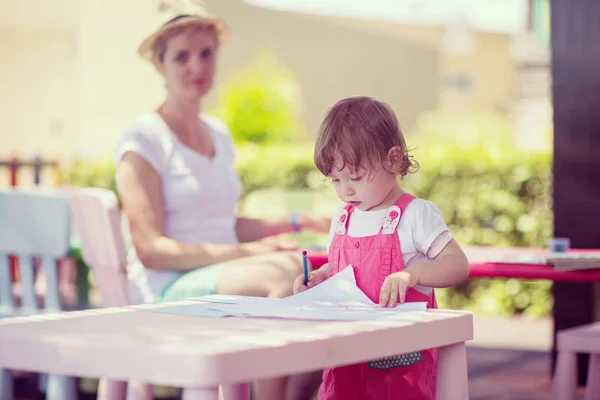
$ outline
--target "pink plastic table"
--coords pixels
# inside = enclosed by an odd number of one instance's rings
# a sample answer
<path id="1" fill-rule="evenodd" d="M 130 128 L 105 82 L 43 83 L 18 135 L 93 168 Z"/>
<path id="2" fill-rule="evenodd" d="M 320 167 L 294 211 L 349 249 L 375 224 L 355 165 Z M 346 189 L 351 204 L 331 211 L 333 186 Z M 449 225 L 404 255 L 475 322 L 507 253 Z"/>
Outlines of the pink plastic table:
<path id="1" fill-rule="evenodd" d="M 422 322 L 379 321 L 341 322 L 246 318 L 203 318 L 139 311 L 145 305 L 19 317 L 0 320 L 0 366 L 9 369 L 36 371 L 83 377 L 100 377 L 123 381 L 131 380 L 183 387 L 185 400 L 217 400 L 219 383 L 233 390 L 227 399 L 249 399 L 247 382 L 258 379 L 316 370 L 327 366 L 348 364 L 432 348 L 439 348 L 438 384 L 437 399 L 459 400 L 468 399 L 468 390 L 465 342 L 473 338 L 473 320 L 470 312 L 443 310 L 427 311 Z M 186 301 L 169 304 L 191 304 Z"/>

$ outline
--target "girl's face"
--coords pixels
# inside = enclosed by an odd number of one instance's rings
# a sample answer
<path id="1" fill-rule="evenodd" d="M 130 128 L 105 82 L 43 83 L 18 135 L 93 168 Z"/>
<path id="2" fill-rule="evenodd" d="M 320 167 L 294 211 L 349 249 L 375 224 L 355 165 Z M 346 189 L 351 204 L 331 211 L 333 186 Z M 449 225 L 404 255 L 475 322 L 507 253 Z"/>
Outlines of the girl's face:
<path id="1" fill-rule="evenodd" d="M 364 168 L 352 168 L 346 165 L 342 168 L 345 163 L 337 156 L 329 177 L 334 185 L 337 194 L 340 199 L 350 205 L 364 211 L 383 209 L 389 207 L 396 199 L 394 195 L 399 187 L 394 170 L 393 166 L 390 162 L 389 157 L 379 163 L 374 163 L 375 167 L 370 169 Z"/>
<path id="2" fill-rule="evenodd" d="M 217 46 L 216 32 L 199 29 L 188 29 L 169 39 L 168 39 L 160 70 L 165 79 L 167 89 L 171 95 L 182 100 L 197 101 L 207 94 L 212 87 L 215 74 Z"/>

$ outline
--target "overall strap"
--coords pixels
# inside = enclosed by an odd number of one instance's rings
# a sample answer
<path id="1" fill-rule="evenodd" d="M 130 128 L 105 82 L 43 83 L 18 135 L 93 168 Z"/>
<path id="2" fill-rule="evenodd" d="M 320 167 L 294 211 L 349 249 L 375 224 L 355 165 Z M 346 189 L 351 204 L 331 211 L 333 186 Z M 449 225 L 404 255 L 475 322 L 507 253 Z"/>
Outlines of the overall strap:
<path id="1" fill-rule="evenodd" d="M 379 232 L 381 234 L 390 234 L 395 232 L 402 216 L 406 208 L 416 197 L 409 193 L 404 193 L 392 206 L 387 209 L 386 214 Z"/>
<path id="2" fill-rule="evenodd" d="M 405 192 L 395 203 L 396 207 L 397 206 L 401 209 L 402 213 L 410 203 L 411 202 L 417 198 L 413 195 L 409 193 Z"/>

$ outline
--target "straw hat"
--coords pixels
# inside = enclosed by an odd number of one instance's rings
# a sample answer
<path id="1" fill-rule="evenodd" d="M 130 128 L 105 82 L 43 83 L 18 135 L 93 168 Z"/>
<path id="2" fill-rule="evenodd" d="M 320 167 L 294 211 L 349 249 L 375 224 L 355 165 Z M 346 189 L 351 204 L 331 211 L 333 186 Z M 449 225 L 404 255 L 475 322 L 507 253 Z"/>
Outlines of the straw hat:
<path id="1" fill-rule="evenodd" d="M 139 55 L 147 61 L 153 62 L 153 48 L 157 40 L 162 37 L 165 33 L 175 28 L 180 27 L 189 26 L 197 24 L 205 26 L 213 26 L 219 38 L 219 43 L 222 44 L 226 38 L 228 30 L 224 21 L 206 10 L 201 0 L 159 0 L 159 26 L 155 31 L 143 40 L 138 49 Z"/>

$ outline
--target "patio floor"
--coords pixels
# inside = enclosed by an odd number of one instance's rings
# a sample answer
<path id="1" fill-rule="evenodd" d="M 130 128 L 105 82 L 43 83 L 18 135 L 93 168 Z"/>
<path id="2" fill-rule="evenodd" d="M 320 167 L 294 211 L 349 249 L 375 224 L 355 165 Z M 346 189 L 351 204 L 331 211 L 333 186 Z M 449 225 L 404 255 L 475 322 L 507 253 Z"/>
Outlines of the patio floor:
<path id="1" fill-rule="evenodd" d="M 539 351 L 477 348 L 471 347 L 468 351 L 470 400 L 542 400 L 551 399 L 551 382 L 549 374 L 550 357 L 548 353 Z"/>

